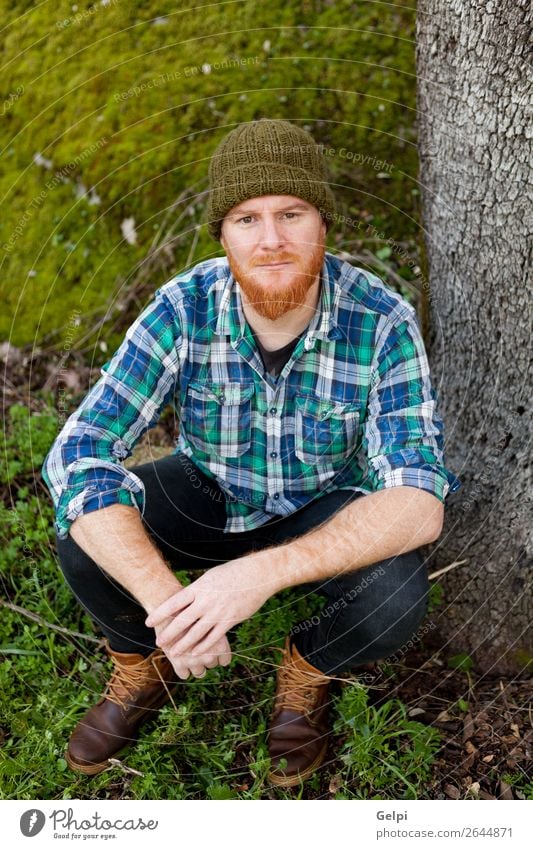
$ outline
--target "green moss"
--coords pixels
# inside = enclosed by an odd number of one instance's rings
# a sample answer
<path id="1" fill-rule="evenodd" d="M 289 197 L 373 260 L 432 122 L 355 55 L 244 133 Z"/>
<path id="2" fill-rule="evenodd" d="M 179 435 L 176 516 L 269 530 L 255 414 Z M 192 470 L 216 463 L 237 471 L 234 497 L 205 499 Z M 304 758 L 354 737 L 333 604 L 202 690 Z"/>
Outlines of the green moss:
<path id="1" fill-rule="evenodd" d="M 198 194 L 206 189 L 207 162 L 216 144 L 234 124 L 263 116 L 287 118 L 307 125 L 317 140 L 337 152 L 328 159 L 342 213 L 372 224 L 397 240 L 412 240 L 416 231 L 413 187 L 417 166 L 414 139 L 414 13 L 412 9 L 340 2 L 333 4 L 274 0 L 267 4 L 244 2 L 228 10 L 192 3 L 192 10 L 176 10 L 174 3 L 138 2 L 133 15 L 129 5 L 80 3 L 74 16 L 70 4 L 60 3 L 51 20 L 49 8 L 29 5 L 26 16 L 12 9 L 4 45 L 4 164 L 0 184 L 4 199 L 0 235 L 3 257 L 3 299 L 7 307 L 0 318 L 0 336 L 18 345 L 52 340 L 60 345 L 73 310 L 81 310 L 85 327 L 114 308 L 117 297 L 145 256 L 169 205 L 188 187 Z M 191 258 L 191 236 L 186 233 L 176 241 L 173 271 L 202 258 L 223 252 L 203 228 Z M 341 226 L 331 233 L 332 246 L 350 248 L 349 241 L 363 234 Z M 132 215 L 135 219 L 138 241 L 132 246 L 122 240 L 121 222 Z M 203 221 L 204 202 L 196 197 L 187 226 Z M 99 195 L 99 205 L 75 194 L 78 182 Z M 151 291 L 170 277 L 166 268 L 154 275 Z M 37 152 L 53 163 L 50 170 L 32 161 Z M 376 162 L 388 163 L 381 177 Z M 167 20 L 163 25 L 150 22 L 157 17 Z"/>
<path id="2" fill-rule="evenodd" d="M 533 657 L 531 654 L 531 652 L 524 648 L 520 648 L 515 651 L 516 665 L 524 671 L 529 668 L 533 667 Z"/>

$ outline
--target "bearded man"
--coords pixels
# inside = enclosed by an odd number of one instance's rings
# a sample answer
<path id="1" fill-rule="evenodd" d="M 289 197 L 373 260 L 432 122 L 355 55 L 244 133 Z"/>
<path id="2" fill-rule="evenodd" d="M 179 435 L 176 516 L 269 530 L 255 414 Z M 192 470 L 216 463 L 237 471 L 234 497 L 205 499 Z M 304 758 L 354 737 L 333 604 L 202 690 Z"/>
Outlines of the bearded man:
<path id="1" fill-rule="evenodd" d="M 372 274 L 325 251 L 327 229 L 336 212 L 322 152 L 308 132 L 284 120 L 262 119 L 239 125 L 220 142 L 209 165 L 208 231 L 222 245 L 226 256 L 205 260 L 167 282 L 129 329 L 120 348 L 102 370 L 102 376 L 64 426 L 42 469 L 55 503 L 60 565 L 69 586 L 104 634 L 114 670 L 102 696 L 75 727 L 65 755 L 70 768 L 89 775 L 98 773 L 134 738 L 142 722 L 169 699 L 179 681 L 231 662 L 228 630 L 255 614 L 270 597 L 288 587 L 303 586 L 326 597 L 322 613 L 291 627 L 279 666 L 276 697 L 268 734 L 272 784 L 288 787 L 304 781 L 324 762 L 328 741 L 328 690 L 331 679 L 393 654 L 415 633 L 427 609 L 428 576 L 418 548 L 437 539 L 441 531 L 445 496 L 460 484 L 443 464 L 443 428 L 437 413 L 426 354 L 413 308 Z M 179 437 L 173 455 L 128 469 L 122 463 L 170 402 L 179 416 Z M 184 568 L 204 570 L 190 585 L 183 587 L 174 572 Z"/>

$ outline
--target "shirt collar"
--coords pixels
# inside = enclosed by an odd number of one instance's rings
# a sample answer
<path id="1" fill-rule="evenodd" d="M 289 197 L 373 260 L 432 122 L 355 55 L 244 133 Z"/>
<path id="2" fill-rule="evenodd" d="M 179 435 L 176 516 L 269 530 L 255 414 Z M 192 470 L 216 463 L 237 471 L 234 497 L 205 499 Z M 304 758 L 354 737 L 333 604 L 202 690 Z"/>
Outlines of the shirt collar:
<path id="1" fill-rule="evenodd" d="M 325 338 L 339 338 L 340 332 L 337 321 L 339 302 L 342 289 L 342 283 L 345 274 L 344 263 L 326 251 L 321 271 L 321 289 L 318 308 L 309 326 L 308 337 Z M 219 303 L 218 315 L 216 319 L 215 333 L 219 335 L 229 335 L 233 341 L 245 335 L 246 323 L 240 291 L 235 279 L 228 266 L 228 274 L 218 280 L 221 293 Z"/>

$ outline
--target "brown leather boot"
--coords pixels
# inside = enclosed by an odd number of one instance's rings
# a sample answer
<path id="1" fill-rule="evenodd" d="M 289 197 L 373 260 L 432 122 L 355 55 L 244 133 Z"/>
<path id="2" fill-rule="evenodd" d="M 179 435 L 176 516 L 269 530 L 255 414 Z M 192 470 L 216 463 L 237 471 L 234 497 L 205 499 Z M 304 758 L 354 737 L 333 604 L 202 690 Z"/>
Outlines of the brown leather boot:
<path id="1" fill-rule="evenodd" d="M 327 702 L 330 679 L 306 661 L 287 637 L 278 675 L 274 709 L 268 733 L 268 748 L 271 761 L 269 780 L 277 786 L 288 787 L 296 785 L 313 774 L 325 758 L 328 743 Z M 282 759 L 287 763 L 283 766 L 279 765 Z"/>
<path id="2" fill-rule="evenodd" d="M 156 649 L 146 658 L 139 654 L 114 652 L 106 642 L 106 651 L 113 661 L 115 668 L 101 698 L 85 715 L 76 727 L 70 739 L 65 758 L 71 769 L 90 775 L 100 773 L 109 766 L 108 759 L 115 755 L 135 738 L 138 727 L 171 698 L 171 692 L 176 682 L 172 665 L 160 649 Z"/>

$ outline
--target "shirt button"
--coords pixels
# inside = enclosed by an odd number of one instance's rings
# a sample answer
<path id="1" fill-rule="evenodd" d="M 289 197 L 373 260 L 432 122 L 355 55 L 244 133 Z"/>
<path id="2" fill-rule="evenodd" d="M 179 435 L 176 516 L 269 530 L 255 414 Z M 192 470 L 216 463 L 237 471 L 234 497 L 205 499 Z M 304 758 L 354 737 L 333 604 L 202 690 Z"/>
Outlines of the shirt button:
<path id="1" fill-rule="evenodd" d="M 276 407 L 272 407 L 270 410 L 271 415 L 276 415 L 277 411 L 277 409 Z"/>
<path id="2" fill-rule="evenodd" d="M 275 458 L 277 457 L 277 453 L 276 451 L 272 451 L 270 454 L 271 458 Z"/>
<path id="3" fill-rule="evenodd" d="M 280 496 L 279 497 L 279 493 L 275 493 L 273 496 L 274 501 L 275 500 L 278 500 Z"/>

